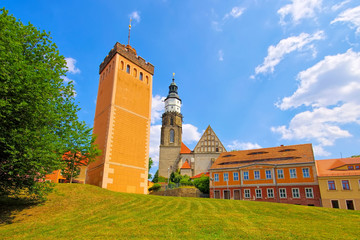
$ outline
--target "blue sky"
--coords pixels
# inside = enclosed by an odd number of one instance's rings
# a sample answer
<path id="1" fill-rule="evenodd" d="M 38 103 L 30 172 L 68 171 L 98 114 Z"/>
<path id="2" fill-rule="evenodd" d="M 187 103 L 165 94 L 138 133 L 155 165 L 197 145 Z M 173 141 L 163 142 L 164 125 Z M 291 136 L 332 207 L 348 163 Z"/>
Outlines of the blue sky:
<path id="1" fill-rule="evenodd" d="M 99 65 L 116 42 L 127 44 L 129 17 L 133 18 L 131 36 L 131 43 L 139 55 L 155 66 L 153 86 L 153 103 L 150 154 L 157 163 L 161 120 L 160 116 L 164 108 L 161 99 L 167 95 L 173 71 L 179 88 L 179 94 L 183 101 L 182 112 L 184 117 L 183 140 L 192 149 L 209 123 L 228 150 L 308 143 L 313 144 L 316 159 L 337 158 L 360 154 L 360 6 L 358 0 L 303 0 L 223 1 L 219 0 L 199 1 L 184 0 L 180 1 L 161 0 L 145 1 L 104 1 L 97 0 L 79 1 L 50 1 L 46 0 L 28 1 L 7 0 L 0 4 L 25 23 L 30 22 L 39 28 L 50 32 L 62 55 L 68 59 L 69 73 L 63 81 L 74 80 L 77 94 L 76 98 L 82 109 L 78 115 L 92 127 L 93 123 L 99 76 Z"/>

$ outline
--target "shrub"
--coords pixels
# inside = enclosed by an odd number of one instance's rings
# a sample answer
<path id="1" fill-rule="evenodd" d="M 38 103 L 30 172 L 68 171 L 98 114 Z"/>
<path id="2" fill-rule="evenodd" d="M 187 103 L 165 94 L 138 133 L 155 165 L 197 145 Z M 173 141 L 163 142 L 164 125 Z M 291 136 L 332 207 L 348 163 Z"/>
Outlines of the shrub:
<path id="1" fill-rule="evenodd" d="M 161 189 L 161 185 L 157 183 L 155 183 L 155 184 L 147 190 L 152 191 L 159 191 Z"/>
<path id="2" fill-rule="evenodd" d="M 204 175 L 199 178 L 195 179 L 194 182 L 195 187 L 199 189 L 202 193 L 208 194 L 209 192 L 209 177 Z"/>

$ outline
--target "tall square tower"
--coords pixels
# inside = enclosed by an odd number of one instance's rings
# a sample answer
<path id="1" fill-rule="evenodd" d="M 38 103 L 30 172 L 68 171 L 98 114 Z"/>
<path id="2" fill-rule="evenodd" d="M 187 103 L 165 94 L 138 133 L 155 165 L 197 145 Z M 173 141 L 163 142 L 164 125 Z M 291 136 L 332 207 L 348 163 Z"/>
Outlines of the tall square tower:
<path id="1" fill-rule="evenodd" d="M 99 186 L 114 191 L 147 194 L 148 168 L 151 110 L 152 88 L 152 79 L 154 71 L 154 66 L 137 55 L 135 49 L 128 45 L 126 46 L 116 42 L 114 47 L 109 53 L 100 65 L 99 73 L 100 75 L 98 91 L 93 133 L 97 136 L 96 143 L 102 151 L 102 153 L 95 162 L 91 163 L 88 168 L 87 173 L 86 183 Z"/>

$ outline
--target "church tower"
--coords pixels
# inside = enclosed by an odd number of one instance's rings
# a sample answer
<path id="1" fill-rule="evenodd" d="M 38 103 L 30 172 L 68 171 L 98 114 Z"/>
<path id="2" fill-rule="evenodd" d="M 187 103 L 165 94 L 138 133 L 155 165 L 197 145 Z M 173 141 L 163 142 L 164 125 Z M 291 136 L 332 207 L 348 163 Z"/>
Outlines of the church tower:
<path id="1" fill-rule="evenodd" d="M 123 45 L 117 42 L 112 49 L 100 65 L 99 73 L 100 75 L 93 132 L 97 137 L 96 142 L 103 153 L 97 160 L 88 166 L 86 183 L 99 186 L 112 191 L 147 194 L 148 171 L 151 112 L 152 88 L 152 79 L 154 72 L 154 66 L 138 56 L 134 48 L 129 45 Z"/>
<path id="2" fill-rule="evenodd" d="M 182 139 L 182 121 L 183 117 L 181 113 L 181 100 L 178 94 L 178 89 L 173 76 L 172 82 L 169 87 L 169 93 L 165 101 L 165 111 L 162 116 L 161 139 L 160 145 L 159 166 L 159 176 L 167 177 L 172 172 L 177 170 L 177 166 L 173 166 L 178 160 L 181 147 Z"/>

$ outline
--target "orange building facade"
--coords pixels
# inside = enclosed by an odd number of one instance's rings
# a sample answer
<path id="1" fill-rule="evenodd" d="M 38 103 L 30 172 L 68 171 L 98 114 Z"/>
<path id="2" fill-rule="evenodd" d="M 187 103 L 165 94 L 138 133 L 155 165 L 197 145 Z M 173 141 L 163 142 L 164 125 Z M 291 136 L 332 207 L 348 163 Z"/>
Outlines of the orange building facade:
<path id="1" fill-rule="evenodd" d="M 228 152 L 222 153 L 217 159 L 210 169 L 210 198 L 263 201 L 296 204 L 314 206 L 321 206 L 320 193 L 312 147 L 310 143 L 309 144 L 296 145 L 240 151 Z"/>
<path id="2" fill-rule="evenodd" d="M 333 159 L 321 160 L 316 160 L 318 178 L 322 199 L 322 206 L 330 208 L 336 208 L 354 210 L 360 210 L 360 157 L 356 157 L 352 158 Z"/>
<path id="3" fill-rule="evenodd" d="M 93 132 L 97 137 L 96 142 L 103 153 L 95 162 L 90 164 L 87 171 L 86 183 L 94 185 L 114 191 L 147 194 L 148 176 L 149 142 L 150 134 L 151 110 L 152 88 L 152 81 L 154 70 L 154 66 L 138 56 L 135 50 L 130 46 L 116 43 L 114 47 L 109 53 L 101 64 L 99 72 L 100 76 Z"/>

